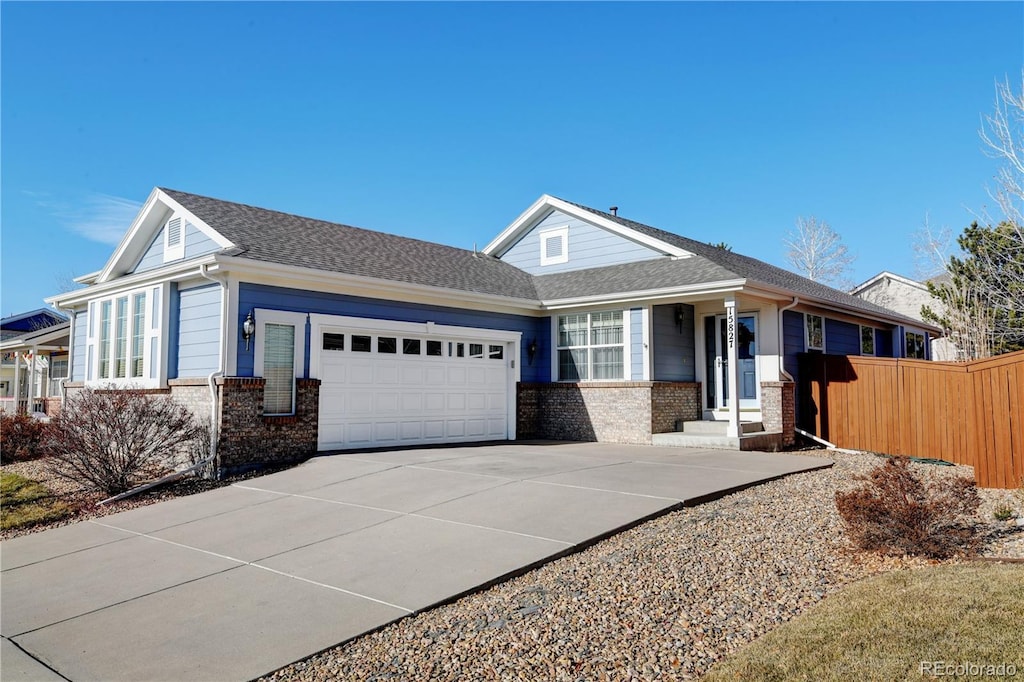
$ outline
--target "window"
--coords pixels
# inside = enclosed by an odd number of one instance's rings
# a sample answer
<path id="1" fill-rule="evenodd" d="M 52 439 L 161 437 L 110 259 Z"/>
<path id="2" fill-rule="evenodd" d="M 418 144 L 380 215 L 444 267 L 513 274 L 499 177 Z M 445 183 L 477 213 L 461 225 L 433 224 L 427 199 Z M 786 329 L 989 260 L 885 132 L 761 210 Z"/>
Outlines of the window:
<path id="1" fill-rule="evenodd" d="M 343 351 L 345 346 L 344 343 L 345 335 L 337 333 L 324 333 L 323 335 L 322 346 L 323 350 L 338 351 Z"/>
<path id="2" fill-rule="evenodd" d="M 57 397 L 60 393 L 60 382 L 68 377 L 69 362 L 67 357 L 56 358 L 52 357 L 49 360 L 50 365 L 49 370 L 49 378 L 50 382 L 49 389 L 49 395 Z"/>
<path id="3" fill-rule="evenodd" d="M 378 337 L 378 353 L 393 354 L 397 353 L 397 337 Z"/>
<path id="4" fill-rule="evenodd" d="M 431 340 L 426 341 L 426 354 L 429 356 L 443 356 L 443 347 L 441 341 Z"/>
<path id="5" fill-rule="evenodd" d="M 926 359 L 925 335 L 920 333 L 906 332 L 906 357 L 914 359 Z"/>
<path id="6" fill-rule="evenodd" d="M 824 350 L 824 319 L 821 315 L 805 314 L 805 341 L 807 350 Z"/>
<path id="7" fill-rule="evenodd" d="M 371 337 L 366 335 L 354 335 L 351 337 L 352 345 L 352 351 L 357 352 L 371 352 L 372 347 L 371 342 Z"/>
<path id="8" fill-rule="evenodd" d="M 568 262 L 568 226 L 543 231 L 539 233 L 540 245 L 540 262 L 541 266 L 551 265 Z"/>
<path id="9" fill-rule="evenodd" d="M 489 345 L 489 359 L 503 359 L 503 346 L 499 345 Z"/>
<path id="10" fill-rule="evenodd" d="M 624 323 L 622 311 L 573 314 L 559 316 L 557 325 L 558 377 L 559 381 L 618 380 L 624 379 Z"/>
<path id="11" fill-rule="evenodd" d="M 873 327 L 860 326 L 861 348 L 861 354 L 868 356 L 875 356 L 875 331 Z"/>
<path id="12" fill-rule="evenodd" d="M 293 325 L 267 323 L 264 329 L 263 360 L 263 376 L 265 380 L 264 399 L 264 413 L 268 415 L 289 414 L 293 412 L 295 365 L 295 329 Z"/>
<path id="13" fill-rule="evenodd" d="M 403 339 L 403 354 L 408 355 L 419 355 L 421 351 L 421 341 L 418 339 Z"/>
<path id="14" fill-rule="evenodd" d="M 90 302 L 87 329 L 87 352 L 85 374 L 87 381 L 105 383 L 114 382 L 138 386 L 157 386 L 159 381 L 160 347 L 159 339 L 162 321 L 159 317 L 160 301 L 166 289 L 162 286 L 118 294 L 106 299 Z"/>
<path id="15" fill-rule="evenodd" d="M 294 414 L 296 396 L 295 379 L 303 374 L 305 362 L 305 342 L 306 314 L 260 309 L 253 311 L 256 324 L 254 355 L 254 376 L 264 378 L 264 415 L 271 416 Z M 351 337 L 354 347 L 355 337 Z"/>

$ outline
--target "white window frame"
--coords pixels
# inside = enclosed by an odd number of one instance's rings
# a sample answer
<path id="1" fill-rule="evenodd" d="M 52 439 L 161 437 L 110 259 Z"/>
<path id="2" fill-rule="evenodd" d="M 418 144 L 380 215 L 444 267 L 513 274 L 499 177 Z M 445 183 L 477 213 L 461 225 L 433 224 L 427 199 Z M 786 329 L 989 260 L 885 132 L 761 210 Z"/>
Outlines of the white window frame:
<path id="1" fill-rule="evenodd" d="M 163 263 L 184 259 L 185 255 L 185 245 L 187 228 L 188 224 L 184 216 L 178 215 L 172 215 L 163 225 Z M 170 243 L 170 233 L 169 226 L 172 221 L 179 221 L 180 225 L 180 237 L 177 243 L 173 244 Z"/>
<path id="2" fill-rule="evenodd" d="M 860 354 L 866 356 L 873 357 L 877 355 L 877 345 L 875 328 L 869 326 L 861 325 L 859 326 L 860 340 Z M 871 334 L 871 349 L 870 353 L 864 353 L 864 334 L 865 330 L 870 330 Z"/>
<path id="3" fill-rule="evenodd" d="M 308 314 L 256 308 L 254 312 L 254 319 L 256 326 L 254 349 L 254 377 L 264 377 L 264 345 L 266 337 L 266 324 L 290 325 L 295 328 L 294 341 L 294 379 L 303 377 L 305 362 L 305 327 Z M 264 413 L 265 416 L 276 416 L 295 415 L 297 393 L 296 386 L 293 380 L 291 412 L 285 413 Z"/>
<path id="4" fill-rule="evenodd" d="M 603 309 L 590 311 L 567 312 L 554 315 L 552 321 L 552 346 L 554 350 L 552 357 L 552 374 L 558 382 L 577 383 L 602 383 L 628 381 L 631 376 L 631 332 L 630 319 L 631 315 L 629 309 Z M 622 317 L 622 344 L 596 344 L 592 343 L 593 315 L 602 313 L 620 313 Z M 594 349 L 622 347 L 622 375 L 617 378 L 593 379 Z M 568 315 L 583 315 L 587 316 L 586 337 L 586 345 L 560 346 L 559 329 L 560 318 Z M 563 379 L 561 375 L 560 350 L 587 350 L 587 378 L 575 379 Z"/>
<path id="5" fill-rule="evenodd" d="M 165 378 L 165 371 L 156 371 L 164 366 L 165 345 L 161 340 L 161 333 L 166 327 L 166 320 L 160 313 L 166 309 L 167 285 L 147 286 L 120 291 L 90 301 L 88 309 L 86 348 L 86 385 L 103 386 L 154 388 L 161 386 Z M 141 376 L 131 377 L 132 340 L 136 331 L 132 305 L 136 296 L 142 296 L 145 301 L 145 309 L 142 321 L 142 348 L 143 364 Z M 126 298 L 127 317 L 125 332 L 125 377 L 116 377 L 116 323 L 117 299 Z M 111 377 L 99 377 L 101 362 L 99 341 L 103 331 L 100 313 L 104 302 L 110 302 L 111 312 L 109 321 L 107 359 Z"/>
<path id="6" fill-rule="evenodd" d="M 809 351 L 814 350 L 825 351 L 826 340 L 825 323 L 825 316 L 812 313 L 804 313 L 804 324 L 805 350 Z M 811 345 L 811 338 L 809 326 L 810 319 L 815 317 L 821 319 L 821 342 L 820 346 Z"/>
<path id="7" fill-rule="evenodd" d="M 567 263 L 569 259 L 568 245 L 569 225 L 548 229 L 538 232 L 540 253 L 540 265 L 544 266 Z M 560 239 L 561 243 L 561 251 L 559 255 L 551 257 L 547 256 L 547 242 L 551 239 Z"/>
<path id="8" fill-rule="evenodd" d="M 904 332 L 904 356 L 908 359 L 913 359 L 928 360 L 928 338 L 926 334 L 915 330 L 907 329 Z M 920 337 L 921 357 L 910 356 L 910 336 Z"/>

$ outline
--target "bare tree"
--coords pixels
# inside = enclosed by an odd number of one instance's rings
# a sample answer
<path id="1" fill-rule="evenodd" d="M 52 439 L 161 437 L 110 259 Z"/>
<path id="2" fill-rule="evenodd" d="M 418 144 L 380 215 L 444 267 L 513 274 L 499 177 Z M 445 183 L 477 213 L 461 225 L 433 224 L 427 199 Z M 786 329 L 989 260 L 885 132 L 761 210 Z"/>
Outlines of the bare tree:
<path id="1" fill-rule="evenodd" d="M 796 229 L 787 233 L 784 242 L 788 249 L 786 258 L 789 264 L 799 273 L 810 279 L 841 288 L 849 288 L 850 282 L 847 275 L 855 258 L 848 250 L 841 237 L 828 223 L 812 216 L 808 218 L 798 217 L 796 221 Z"/>
<path id="2" fill-rule="evenodd" d="M 915 268 L 914 277 L 919 280 L 927 280 L 947 272 L 950 257 L 958 254 L 955 238 L 951 229 L 947 226 L 936 228 L 932 226 L 926 213 L 923 223 L 912 236 Z"/>
<path id="3" fill-rule="evenodd" d="M 1018 235 L 1022 234 L 1024 223 L 1024 68 L 1021 74 L 1021 91 L 1015 92 L 1008 77 L 1002 82 L 996 82 L 996 96 L 993 114 L 983 116 L 982 126 L 979 132 L 986 154 L 1002 162 L 1002 166 L 996 176 L 996 186 L 989 188 L 989 192 L 1002 211 L 1002 219 L 1016 226 Z M 994 223 L 999 221 L 987 217 L 986 222 Z"/>

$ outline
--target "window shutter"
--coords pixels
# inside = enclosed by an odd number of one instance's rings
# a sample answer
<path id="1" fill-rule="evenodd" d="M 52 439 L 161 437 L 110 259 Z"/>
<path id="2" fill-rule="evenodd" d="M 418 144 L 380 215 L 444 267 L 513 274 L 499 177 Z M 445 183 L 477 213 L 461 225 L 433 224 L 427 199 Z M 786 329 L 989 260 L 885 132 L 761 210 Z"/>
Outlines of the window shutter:
<path id="1" fill-rule="evenodd" d="M 293 412 L 293 404 L 295 369 L 295 327 L 291 325 L 267 323 L 264 328 L 264 351 L 263 376 L 265 380 L 264 403 L 264 413 L 269 415 L 278 414 L 288 414 Z"/>

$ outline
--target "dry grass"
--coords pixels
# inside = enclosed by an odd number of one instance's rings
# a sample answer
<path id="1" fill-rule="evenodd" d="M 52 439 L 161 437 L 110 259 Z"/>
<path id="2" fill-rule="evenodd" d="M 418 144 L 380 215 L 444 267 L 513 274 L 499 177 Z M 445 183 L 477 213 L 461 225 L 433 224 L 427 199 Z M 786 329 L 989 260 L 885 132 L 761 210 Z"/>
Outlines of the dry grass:
<path id="1" fill-rule="evenodd" d="M 943 661 L 949 664 L 1015 665 L 1018 676 L 1024 672 L 1024 565 L 979 562 L 892 572 L 856 583 L 759 639 L 711 669 L 705 679 L 713 682 L 724 680 L 863 680 L 932 679 L 931 675 L 922 675 L 922 661 Z M 943 679 L 968 679 L 968 676 L 942 675 Z"/>
<path id="2" fill-rule="evenodd" d="M 36 524 L 52 522 L 66 517 L 74 512 L 74 508 L 56 498 L 53 493 L 39 482 L 14 473 L 2 472 L 0 476 L 0 529 L 7 530 L 31 526 Z"/>

